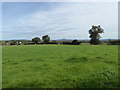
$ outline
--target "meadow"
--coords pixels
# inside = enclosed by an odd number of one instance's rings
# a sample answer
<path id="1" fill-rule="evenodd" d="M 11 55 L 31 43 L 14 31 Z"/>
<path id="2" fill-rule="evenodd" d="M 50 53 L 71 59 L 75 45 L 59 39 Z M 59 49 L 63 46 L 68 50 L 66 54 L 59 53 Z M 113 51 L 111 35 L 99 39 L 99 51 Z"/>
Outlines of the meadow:
<path id="1" fill-rule="evenodd" d="M 14 45 L 16 46 L 3 46 L 2 49 L 2 71 L 3 69 L 2 76 L 2 87 L 5 88 L 117 88 L 118 86 L 118 46 L 116 45 L 19 45 L 21 46 Z"/>

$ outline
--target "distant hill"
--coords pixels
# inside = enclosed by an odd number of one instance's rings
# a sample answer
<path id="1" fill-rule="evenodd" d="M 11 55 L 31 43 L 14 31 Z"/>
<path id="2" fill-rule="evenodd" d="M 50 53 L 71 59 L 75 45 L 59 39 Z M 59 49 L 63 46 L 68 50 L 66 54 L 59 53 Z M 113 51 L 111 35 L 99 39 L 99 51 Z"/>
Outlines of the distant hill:
<path id="1" fill-rule="evenodd" d="M 69 39 L 65 38 L 64 38 L 62 39 L 56 39 L 56 41 L 71 41 L 76 39 Z M 91 39 L 77 39 L 78 40 L 84 41 L 82 40 L 86 41 L 89 41 Z"/>
<path id="2" fill-rule="evenodd" d="M 67 39 L 63 38 L 65 39 L 58 39 L 55 41 L 70 41 L 74 39 Z"/>

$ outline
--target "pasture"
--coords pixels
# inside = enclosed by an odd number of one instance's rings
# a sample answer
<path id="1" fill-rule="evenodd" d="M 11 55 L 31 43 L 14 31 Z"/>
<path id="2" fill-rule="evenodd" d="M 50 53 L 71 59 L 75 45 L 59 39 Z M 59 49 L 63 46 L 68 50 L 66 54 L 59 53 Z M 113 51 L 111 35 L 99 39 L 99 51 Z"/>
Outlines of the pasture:
<path id="1" fill-rule="evenodd" d="M 5 88 L 114 88 L 118 87 L 118 46 L 116 45 L 23 45 L 17 46 L 3 46 L 2 49 L 2 71 L 3 69 L 2 76 L 2 87 Z"/>

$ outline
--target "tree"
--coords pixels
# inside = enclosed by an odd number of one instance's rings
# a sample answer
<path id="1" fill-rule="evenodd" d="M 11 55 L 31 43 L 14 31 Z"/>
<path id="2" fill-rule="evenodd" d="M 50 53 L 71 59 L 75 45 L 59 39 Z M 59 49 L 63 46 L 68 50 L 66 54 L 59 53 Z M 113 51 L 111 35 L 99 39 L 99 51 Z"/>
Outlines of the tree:
<path id="1" fill-rule="evenodd" d="M 44 35 L 42 38 L 42 40 L 45 42 L 43 43 L 48 43 L 50 41 L 50 37 L 48 35 Z"/>
<path id="2" fill-rule="evenodd" d="M 88 37 L 91 38 L 90 43 L 96 45 L 100 43 L 99 39 L 101 38 L 100 34 L 104 33 L 104 30 L 102 29 L 100 25 L 96 26 L 92 26 L 92 27 L 89 31 L 90 36 Z"/>
<path id="3" fill-rule="evenodd" d="M 40 38 L 38 37 L 36 37 L 31 40 L 36 44 L 39 42 L 40 42 Z"/>
<path id="4" fill-rule="evenodd" d="M 78 43 L 78 39 L 77 41 L 76 39 L 72 41 L 72 45 L 77 45 Z"/>
<path id="5" fill-rule="evenodd" d="M 10 45 L 17 45 L 17 41 L 13 40 L 11 42 L 10 40 Z"/>

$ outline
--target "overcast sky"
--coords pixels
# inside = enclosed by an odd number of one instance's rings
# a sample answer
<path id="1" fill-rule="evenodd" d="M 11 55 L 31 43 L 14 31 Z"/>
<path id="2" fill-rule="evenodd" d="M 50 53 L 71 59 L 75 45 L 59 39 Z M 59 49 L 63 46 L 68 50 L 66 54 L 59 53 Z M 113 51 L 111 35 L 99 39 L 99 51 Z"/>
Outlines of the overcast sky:
<path id="1" fill-rule="evenodd" d="M 2 16 L 3 36 L 3 40 L 18 39 L 31 39 L 34 37 L 39 37 L 41 38 L 42 36 L 47 34 L 50 35 L 51 39 L 60 39 L 64 38 L 75 39 L 89 39 L 89 36 L 88 31 L 91 27 L 93 25 L 101 25 L 102 28 L 104 28 L 104 32 L 106 33 L 101 34 L 103 40 L 104 39 L 117 39 L 118 37 L 118 3 L 116 2 L 104 2 L 106 3 L 98 2 L 4 2 L 2 6 L 2 12 L 3 18 Z"/>

